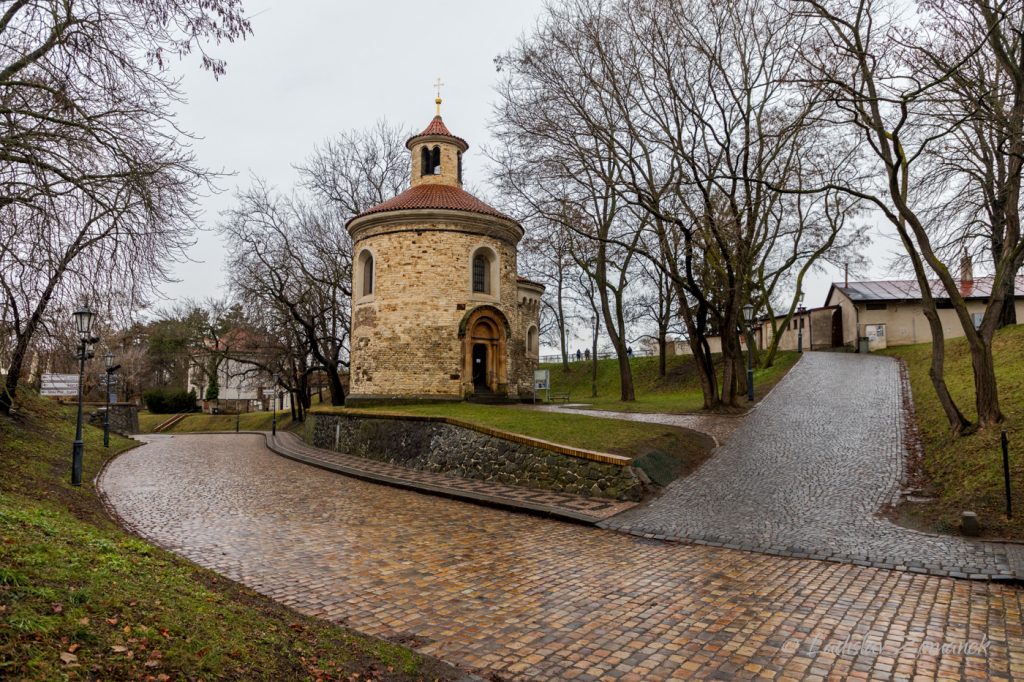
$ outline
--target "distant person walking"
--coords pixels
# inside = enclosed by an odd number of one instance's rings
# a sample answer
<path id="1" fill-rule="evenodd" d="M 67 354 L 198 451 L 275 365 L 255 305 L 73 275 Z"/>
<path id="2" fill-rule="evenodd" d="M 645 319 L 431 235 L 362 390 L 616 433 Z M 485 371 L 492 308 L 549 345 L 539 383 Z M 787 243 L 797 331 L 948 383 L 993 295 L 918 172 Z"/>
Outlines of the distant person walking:
<path id="1" fill-rule="evenodd" d="M 589 361 L 591 357 L 591 353 L 589 348 L 585 350 L 584 354 L 585 360 Z"/>
<path id="2" fill-rule="evenodd" d="M 632 359 L 633 355 L 633 350 L 631 346 L 630 345 L 627 349 L 627 355 L 629 359 Z"/>
<path id="3" fill-rule="evenodd" d="M 576 353 L 576 359 L 577 361 L 581 361 L 582 359 L 582 354 L 579 348 Z"/>

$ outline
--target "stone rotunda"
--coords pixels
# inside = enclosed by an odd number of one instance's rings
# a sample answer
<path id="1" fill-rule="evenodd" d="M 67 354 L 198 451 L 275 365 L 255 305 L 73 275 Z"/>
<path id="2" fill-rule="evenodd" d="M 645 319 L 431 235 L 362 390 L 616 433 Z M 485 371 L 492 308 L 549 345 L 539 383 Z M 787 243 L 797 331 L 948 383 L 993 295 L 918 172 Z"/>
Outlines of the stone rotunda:
<path id="1" fill-rule="evenodd" d="M 517 275 L 517 246 L 524 233 L 521 224 L 463 190 L 462 156 L 470 145 L 450 132 L 440 116 L 440 98 L 436 99 L 437 114 L 426 128 L 405 143 L 411 154 L 410 188 L 351 219 L 346 226 L 353 240 L 353 273 L 351 331 L 351 380 L 348 404 L 409 400 L 459 400 L 497 396 L 521 399 L 532 395 L 532 383 L 539 352 L 539 306 L 544 287 Z"/>

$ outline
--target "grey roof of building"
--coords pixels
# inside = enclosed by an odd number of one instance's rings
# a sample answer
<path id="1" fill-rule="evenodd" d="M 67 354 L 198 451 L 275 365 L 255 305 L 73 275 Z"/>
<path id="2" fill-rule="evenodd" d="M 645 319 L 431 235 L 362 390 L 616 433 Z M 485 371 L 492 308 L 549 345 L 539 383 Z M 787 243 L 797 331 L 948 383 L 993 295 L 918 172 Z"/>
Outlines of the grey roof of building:
<path id="1" fill-rule="evenodd" d="M 916 280 L 883 280 L 877 281 L 850 282 L 847 284 L 833 283 L 832 288 L 841 292 L 854 302 L 871 301 L 909 301 L 921 299 L 921 292 Z M 969 299 L 988 299 L 991 295 L 993 277 L 989 276 L 982 276 L 969 281 L 962 281 L 959 290 L 962 297 Z M 949 298 L 945 288 L 939 280 L 931 280 L 930 289 L 935 298 Z M 1024 296 L 1024 274 L 1016 277 L 1015 296 Z"/>

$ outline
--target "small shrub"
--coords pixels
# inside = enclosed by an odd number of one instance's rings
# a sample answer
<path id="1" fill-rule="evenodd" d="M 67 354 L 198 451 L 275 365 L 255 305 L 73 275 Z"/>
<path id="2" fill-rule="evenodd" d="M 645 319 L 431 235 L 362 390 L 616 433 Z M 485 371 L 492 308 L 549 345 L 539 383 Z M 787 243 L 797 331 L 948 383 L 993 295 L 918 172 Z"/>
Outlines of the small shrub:
<path id="1" fill-rule="evenodd" d="M 194 391 L 185 392 L 180 390 L 162 389 L 152 389 L 144 393 L 143 398 L 149 411 L 154 414 L 172 414 L 182 412 L 190 412 L 195 409 L 196 395 Z"/>

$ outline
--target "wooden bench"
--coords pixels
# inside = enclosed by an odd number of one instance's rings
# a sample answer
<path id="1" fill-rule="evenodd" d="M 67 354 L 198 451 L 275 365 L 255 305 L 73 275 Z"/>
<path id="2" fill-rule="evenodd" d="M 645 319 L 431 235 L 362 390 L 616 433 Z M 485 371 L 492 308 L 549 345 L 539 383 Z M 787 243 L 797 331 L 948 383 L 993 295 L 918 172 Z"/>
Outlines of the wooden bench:
<path id="1" fill-rule="evenodd" d="M 562 393 L 549 393 L 549 400 L 552 402 L 561 401 L 564 403 L 568 403 L 570 399 L 570 393 L 566 392 Z"/>

